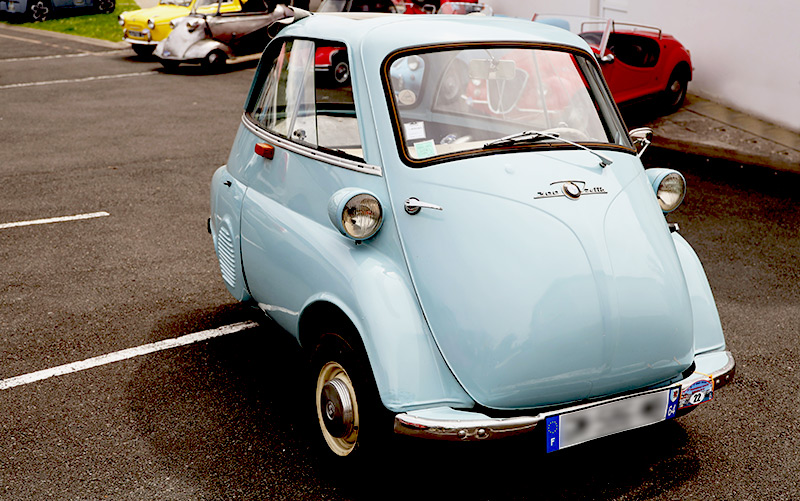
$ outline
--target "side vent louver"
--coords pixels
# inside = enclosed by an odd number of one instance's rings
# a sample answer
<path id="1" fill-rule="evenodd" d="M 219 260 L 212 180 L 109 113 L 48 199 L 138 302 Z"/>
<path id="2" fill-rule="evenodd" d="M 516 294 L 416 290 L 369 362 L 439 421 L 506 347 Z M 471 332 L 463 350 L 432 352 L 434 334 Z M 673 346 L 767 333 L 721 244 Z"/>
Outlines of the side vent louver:
<path id="1" fill-rule="evenodd" d="M 220 269 L 223 279 L 230 288 L 236 288 L 236 263 L 233 242 L 231 234 L 226 225 L 221 225 L 217 237 L 217 253 L 219 261 Z"/>

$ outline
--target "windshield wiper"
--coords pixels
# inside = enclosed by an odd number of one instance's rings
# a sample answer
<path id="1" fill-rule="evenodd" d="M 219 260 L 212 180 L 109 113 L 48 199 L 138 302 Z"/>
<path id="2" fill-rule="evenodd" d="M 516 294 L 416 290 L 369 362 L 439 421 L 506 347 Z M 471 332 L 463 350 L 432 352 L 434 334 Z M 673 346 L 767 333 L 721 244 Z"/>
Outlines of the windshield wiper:
<path id="1" fill-rule="evenodd" d="M 613 160 L 587 147 L 560 137 L 558 134 L 554 134 L 538 131 L 528 130 L 530 131 L 522 131 L 517 133 L 502 137 L 484 144 L 483 148 L 486 149 L 493 147 L 519 143 L 528 143 L 541 141 L 545 139 L 552 139 L 566 143 L 584 150 L 594 155 L 600 159 L 600 167 L 604 167 L 613 163 Z"/>

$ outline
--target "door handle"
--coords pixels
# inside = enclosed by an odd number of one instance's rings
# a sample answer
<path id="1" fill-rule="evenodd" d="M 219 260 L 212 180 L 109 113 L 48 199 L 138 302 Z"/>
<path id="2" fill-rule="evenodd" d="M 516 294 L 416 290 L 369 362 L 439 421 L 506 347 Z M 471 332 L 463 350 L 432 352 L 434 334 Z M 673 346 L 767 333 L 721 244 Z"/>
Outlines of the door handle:
<path id="1" fill-rule="evenodd" d="M 442 211 L 443 209 L 442 207 L 431 203 L 423 202 L 413 196 L 404 201 L 404 208 L 407 213 L 411 215 L 414 215 L 420 212 L 423 208 Z"/>

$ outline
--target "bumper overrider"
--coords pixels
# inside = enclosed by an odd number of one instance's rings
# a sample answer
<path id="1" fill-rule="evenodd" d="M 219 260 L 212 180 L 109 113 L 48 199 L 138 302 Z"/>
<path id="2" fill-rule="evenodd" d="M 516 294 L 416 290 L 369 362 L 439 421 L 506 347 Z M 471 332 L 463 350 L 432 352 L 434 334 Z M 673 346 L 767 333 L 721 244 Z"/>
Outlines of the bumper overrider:
<path id="1" fill-rule="evenodd" d="M 547 422 L 548 430 L 552 432 L 550 422 L 552 418 L 594 409 L 602 411 L 603 407 L 618 407 L 634 401 L 672 389 L 674 397 L 669 397 L 677 406 L 673 409 L 667 408 L 667 419 L 686 412 L 698 404 L 710 400 L 718 389 L 732 381 L 735 371 L 735 360 L 728 350 L 697 355 L 695 359 L 696 369 L 690 376 L 659 389 L 624 395 L 619 397 L 566 407 L 533 415 L 493 418 L 477 412 L 441 407 L 397 414 L 394 421 L 394 431 L 398 434 L 432 439 L 458 441 L 472 441 L 501 438 L 531 432 Z M 617 430 L 621 431 L 664 420 L 663 418 Z M 679 398 L 677 391 L 678 386 L 680 390 Z"/>

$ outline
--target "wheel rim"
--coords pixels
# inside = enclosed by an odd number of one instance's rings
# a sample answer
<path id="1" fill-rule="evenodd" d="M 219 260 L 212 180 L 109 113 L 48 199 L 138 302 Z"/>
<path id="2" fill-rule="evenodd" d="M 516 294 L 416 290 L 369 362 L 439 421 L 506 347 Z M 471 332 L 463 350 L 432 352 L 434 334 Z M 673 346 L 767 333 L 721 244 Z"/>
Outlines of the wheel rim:
<path id="1" fill-rule="evenodd" d="M 316 406 L 319 425 L 328 446 L 334 453 L 340 456 L 347 456 L 355 449 L 359 430 L 359 413 L 354 388 L 350 377 L 341 365 L 336 362 L 328 362 L 322 368 L 318 376 L 316 388 Z"/>
<path id="2" fill-rule="evenodd" d="M 349 68 L 347 64 L 348 63 L 340 62 L 335 65 L 334 71 L 334 78 L 338 83 L 342 83 L 346 82 L 349 77 Z"/>
<path id="3" fill-rule="evenodd" d="M 672 96 L 672 100 L 670 104 L 674 107 L 679 105 L 683 101 L 684 97 L 684 92 L 685 88 L 683 84 L 680 80 L 674 80 L 668 88 L 671 96 Z"/>
<path id="4" fill-rule="evenodd" d="M 49 12 L 49 8 L 42 1 L 38 1 L 32 5 L 31 9 L 32 13 L 32 17 L 34 21 L 41 21 L 45 20 Z"/>

